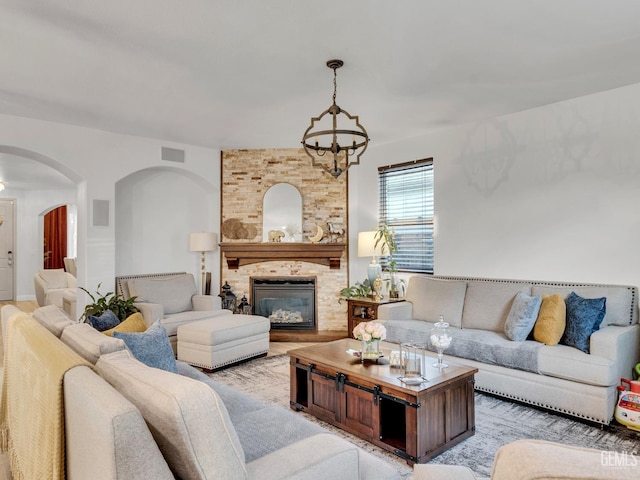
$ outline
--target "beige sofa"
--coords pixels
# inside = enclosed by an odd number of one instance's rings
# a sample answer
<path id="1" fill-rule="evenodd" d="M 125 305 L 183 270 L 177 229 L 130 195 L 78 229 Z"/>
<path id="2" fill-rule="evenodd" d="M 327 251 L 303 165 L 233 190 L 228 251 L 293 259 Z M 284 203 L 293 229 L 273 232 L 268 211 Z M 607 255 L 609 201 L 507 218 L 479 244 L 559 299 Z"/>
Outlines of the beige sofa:
<path id="1" fill-rule="evenodd" d="M 475 389 L 553 410 L 602 424 L 609 424 L 613 417 L 620 378 L 630 376 L 633 367 L 640 359 L 640 327 L 638 323 L 637 287 L 628 286 L 453 277 L 437 277 L 415 276 L 410 278 L 405 302 L 380 305 L 377 317 L 386 324 L 388 341 L 427 341 L 431 329 L 441 313 L 450 325 L 453 341 L 444 358 L 478 368 Z M 598 330 L 590 336 L 590 354 L 566 345 L 547 346 L 532 340 L 517 342 L 509 340 L 504 333 L 505 323 L 513 301 L 518 291 L 534 295 L 560 293 L 563 298 L 573 292 L 585 298 L 606 297 L 606 315 Z"/>
<path id="2" fill-rule="evenodd" d="M 491 480 L 592 480 L 597 479 L 608 480 L 637 480 L 640 476 L 640 459 L 637 452 L 611 452 L 563 445 L 555 443 L 536 440 L 518 440 L 500 448 L 495 457 L 491 476 Z M 415 465 L 414 470 L 414 480 L 480 480 L 468 467 L 440 465 Z"/>
<path id="3" fill-rule="evenodd" d="M 63 376 L 66 460 L 65 473 L 70 480 L 97 478 L 102 480 L 117 479 L 248 479 L 397 479 L 396 471 L 386 463 L 289 410 L 265 405 L 209 378 L 189 365 L 178 362 L 178 374 L 146 366 L 131 357 L 121 340 L 102 335 L 87 324 L 77 324 L 56 316 L 52 309 L 32 315 L 17 311 L 14 306 L 4 306 L 1 311 L 4 337 L 8 341 L 4 362 L 16 362 L 10 356 L 17 351 L 39 359 L 24 366 L 21 374 L 10 377 L 13 382 L 6 391 L 19 391 L 26 387 L 20 383 L 32 372 L 48 371 L 60 352 L 72 350 L 74 356 L 95 365 L 94 369 L 79 365 L 70 369 Z M 28 336 L 11 336 L 20 321 L 37 330 L 40 341 L 32 345 Z M 34 461 L 32 451 L 17 460 L 24 465 Z M 11 428 L 11 435 L 17 434 L 23 426 L 19 422 Z"/>

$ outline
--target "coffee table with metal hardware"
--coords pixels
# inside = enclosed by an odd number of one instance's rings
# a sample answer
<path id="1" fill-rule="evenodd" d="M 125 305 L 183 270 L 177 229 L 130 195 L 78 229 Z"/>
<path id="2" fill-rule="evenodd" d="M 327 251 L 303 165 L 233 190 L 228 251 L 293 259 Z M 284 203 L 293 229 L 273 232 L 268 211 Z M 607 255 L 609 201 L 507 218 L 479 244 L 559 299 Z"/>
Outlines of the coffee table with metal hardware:
<path id="1" fill-rule="evenodd" d="M 389 367 L 388 357 L 391 350 L 399 350 L 399 345 L 381 341 L 382 357 L 376 362 L 364 362 L 346 351 L 360 349 L 360 342 L 350 339 L 342 339 L 289 351 L 290 361 L 290 405 L 292 409 L 306 412 L 404 458 L 410 464 L 426 462 L 475 433 L 474 396 L 474 375 L 477 369 L 449 362 L 449 367 L 442 370 L 433 367 L 434 357 L 427 357 L 424 382 L 418 385 L 407 385 L 401 381 L 402 370 Z"/>

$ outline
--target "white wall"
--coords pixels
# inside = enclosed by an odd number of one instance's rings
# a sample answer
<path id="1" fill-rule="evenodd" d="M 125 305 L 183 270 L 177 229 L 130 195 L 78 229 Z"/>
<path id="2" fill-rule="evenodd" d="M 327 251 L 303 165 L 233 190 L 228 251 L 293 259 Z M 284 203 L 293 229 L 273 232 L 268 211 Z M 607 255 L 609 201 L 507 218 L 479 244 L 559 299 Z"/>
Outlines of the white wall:
<path id="1" fill-rule="evenodd" d="M 78 209 L 78 283 L 92 292 L 101 281 L 105 286 L 112 286 L 116 272 L 115 223 L 115 186 L 117 181 L 139 170 L 169 165 L 201 179 L 219 189 L 220 151 L 216 150 L 171 143 L 158 140 L 117 134 L 67 125 L 10 116 L 0 115 L 0 146 L 14 147 L 27 150 L 43 157 L 43 163 L 48 163 L 78 183 L 75 202 Z M 108 227 L 92 227 L 90 206 L 93 199 L 108 200 L 110 207 L 110 222 Z M 185 164 L 180 164 L 161 160 L 161 145 L 185 150 Z M 160 258 L 165 248 L 162 243 L 152 243 L 144 247 L 150 257 Z M 189 232 L 178 232 L 183 226 L 168 222 L 164 235 L 188 235 Z M 20 245 L 22 251 L 26 250 L 38 240 L 34 237 L 26 237 L 26 245 Z M 193 262 L 180 270 L 192 271 L 197 274 L 197 266 Z M 84 298 L 79 298 L 79 309 L 84 306 Z M 212 197 L 208 196 L 202 202 L 210 202 Z M 24 225 L 17 225 L 18 232 Z M 213 198 L 217 198 L 216 192 L 212 192 Z M 26 276 L 34 273 L 25 271 Z"/>
<path id="2" fill-rule="evenodd" d="M 640 211 L 640 83 L 536 109 L 383 145 L 372 144 L 362 165 L 355 168 L 350 177 L 350 216 L 352 241 L 359 231 L 370 229 L 377 198 L 372 199 L 378 166 L 429 157 L 434 157 L 436 226 L 435 249 L 435 274 L 609 283 L 640 285 Z M 367 259 L 359 259 L 351 268 L 351 280 L 365 278 Z M 352 242 L 351 258 L 356 259 Z"/>

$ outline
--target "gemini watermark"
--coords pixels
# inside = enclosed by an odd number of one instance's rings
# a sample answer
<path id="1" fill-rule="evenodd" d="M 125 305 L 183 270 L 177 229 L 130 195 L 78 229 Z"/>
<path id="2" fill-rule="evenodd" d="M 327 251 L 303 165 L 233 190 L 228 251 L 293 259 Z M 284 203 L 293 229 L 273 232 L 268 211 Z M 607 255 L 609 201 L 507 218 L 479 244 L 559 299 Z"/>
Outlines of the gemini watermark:
<path id="1" fill-rule="evenodd" d="M 622 451 L 623 452 L 611 451 L 601 451 L 600 456 L 601 464 L 603 467 L 618 468 L 626 468 L 637 467 L 639 463 L 637 451 L 630 452 Z"/>

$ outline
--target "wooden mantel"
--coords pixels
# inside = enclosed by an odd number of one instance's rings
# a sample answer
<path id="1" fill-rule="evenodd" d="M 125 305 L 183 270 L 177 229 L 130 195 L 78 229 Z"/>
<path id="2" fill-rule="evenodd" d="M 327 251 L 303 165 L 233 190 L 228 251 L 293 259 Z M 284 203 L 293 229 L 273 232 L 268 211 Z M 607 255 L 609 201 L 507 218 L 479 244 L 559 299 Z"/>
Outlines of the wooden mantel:
<path id="1" fill-rule="evenodd" d="M 228 269 L 237 269 L 241 266 L 260 262 L 289 260 L 309 262 L 328 266 L 332 269 L 339 269 L 342 255 L 346 247 L 346 243 L 315 243 L 279 242 L 266 243 L 221 243 L 220 248 L 226 257 Z"/>

